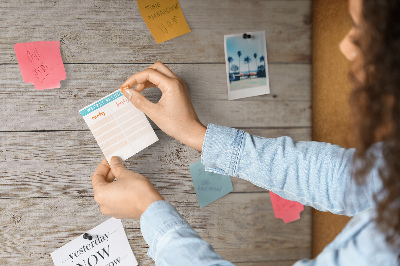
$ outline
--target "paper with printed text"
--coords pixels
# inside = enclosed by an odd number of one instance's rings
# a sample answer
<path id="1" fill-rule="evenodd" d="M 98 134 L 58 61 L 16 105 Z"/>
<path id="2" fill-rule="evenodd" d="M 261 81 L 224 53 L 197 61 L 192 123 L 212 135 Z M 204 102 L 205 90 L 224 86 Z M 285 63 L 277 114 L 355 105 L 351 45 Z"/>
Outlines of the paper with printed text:
<path id="1" fill-rule="evenodd" d="M 92 133 L 108 162 L 112 156 L 117 156 L 125 160 L 152 144 L 156 142 L 158 138 L 151 126 L 144 113 L 138 109 L 118 90 L 79 111 Z"/>
<path id="2" fill-rule="evenodd" d="M 83 238 L 83 234 L 50 254 L 52 258 L 55 266 L 104 266 L 127 265 L 138 265 L 137 261 L 133 253 L 120 220 L 119 219 L 111 218 L 94 228 L 86 232 L 92 236 L 91 240 Z"/>

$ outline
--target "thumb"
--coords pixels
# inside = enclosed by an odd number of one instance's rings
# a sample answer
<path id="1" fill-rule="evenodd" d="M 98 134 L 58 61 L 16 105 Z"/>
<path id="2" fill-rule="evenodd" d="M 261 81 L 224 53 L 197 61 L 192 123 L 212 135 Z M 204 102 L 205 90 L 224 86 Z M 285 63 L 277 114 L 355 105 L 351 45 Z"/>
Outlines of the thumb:
<path id="1" fill-rule="evenodd" d="M 141 111 L 148 115 L 155 106 L 155 104 L 151 102 L 139 92 L 133 89 L 124 89 L 123 92 L 124 96 L 129 99 L 132 104 Z"/>
<path id="2" fill-rule="evenodd" d="M 123 173 L 126 169 L 122 163 L 122 160 L 119 158 L 121 157 L 113 156 L 110 160 L 110 167 L 112 172 L 117 179 L 123 178 Z"/>
<path id="3" fill-rule="evenodd" d="M 98 166 L 95 171 L 92 177 L 92 185 L 94 189 L 98 189 L 96 188 L 109 183 L 106 182 L 106 177 L 108 174 L 110 170 L 109 164 L 108 163 L 106 159 L 103 159 Z"/>

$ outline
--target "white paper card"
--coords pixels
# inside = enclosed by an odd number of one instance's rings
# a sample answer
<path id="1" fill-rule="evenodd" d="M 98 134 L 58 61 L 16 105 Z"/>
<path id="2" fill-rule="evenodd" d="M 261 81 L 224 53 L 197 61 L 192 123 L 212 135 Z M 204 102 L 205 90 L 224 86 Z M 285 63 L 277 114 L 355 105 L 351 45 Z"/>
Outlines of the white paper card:
<path id="1" fill-rule="evenodd" d="M 87 124 L 108 162 L 112 156 L 119 156 L 123 161 L 127 159 L 157 141 L 158 138 L 151 126 L 144 113 L 138 109 L 118 90 L 94 103 L 84 108 L 79 111 Z"/>
<path id="2" fill-rule="evenodd" d="M 111 218 L 89 231 L 87 233 L 93 236 L 92 240 L 84 239 L 82 235 L 68 243 L 50 254 L 52 258 L 55 266 L 104 266 L 127 265 L 137 266 L 138 264 L 127 239 L 121 220 L 113 218 Z"/>

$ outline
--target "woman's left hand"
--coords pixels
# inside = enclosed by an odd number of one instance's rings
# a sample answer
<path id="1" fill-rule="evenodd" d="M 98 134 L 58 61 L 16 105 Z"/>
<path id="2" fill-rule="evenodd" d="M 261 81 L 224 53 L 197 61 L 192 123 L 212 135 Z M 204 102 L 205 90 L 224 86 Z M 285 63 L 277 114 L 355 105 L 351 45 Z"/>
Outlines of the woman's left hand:
<path id="1" fill-rule="evenodd" d="M 126 169 L 122 164 L 122 162 L 119 157 L 111 157 L 110 163 L 109 165 L 106 159 L 103 159 L 95 171 L 92 177 L 92 184 L 94 192 L 94 199 L 100 206 L 100 210 L 103 214 L 112 216 L 119 219 L 124 218 L 128 218 L 139 219 L 143 213 L 153 202 L 164 199 L 155 188 L 152 184 L 149 179 L 142 175 Z"/>

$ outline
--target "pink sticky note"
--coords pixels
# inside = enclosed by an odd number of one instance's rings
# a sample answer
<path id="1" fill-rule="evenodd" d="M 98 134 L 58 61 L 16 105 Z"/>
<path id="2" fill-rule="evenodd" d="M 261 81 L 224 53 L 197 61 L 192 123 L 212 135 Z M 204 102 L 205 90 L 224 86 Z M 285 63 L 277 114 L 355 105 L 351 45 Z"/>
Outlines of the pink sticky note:
<path id="1" fill-rule="evenodd" d="M 270 196 L 275 216 L 277 219 L 281 219 L 286 223 L 292 222 L 297 220 L 300 219 L 300 213 L 304 210 L 304 206 L 300 203 L 294 201 L 290 201 L 283 198 L 277 195 L 270 191 Z"/>
<path id="2" fill-rule="evenodd" d="M 60 41 L 40 41 L 38 42 L 16 43 L 14 47 L 16 55 L 23 79 L 25 83 L 33 83 L 36 90 L 40 90 L 58 88 L 60 87 L 60 81 L 66 79 L 66 74 L 60 51 Z"/>

